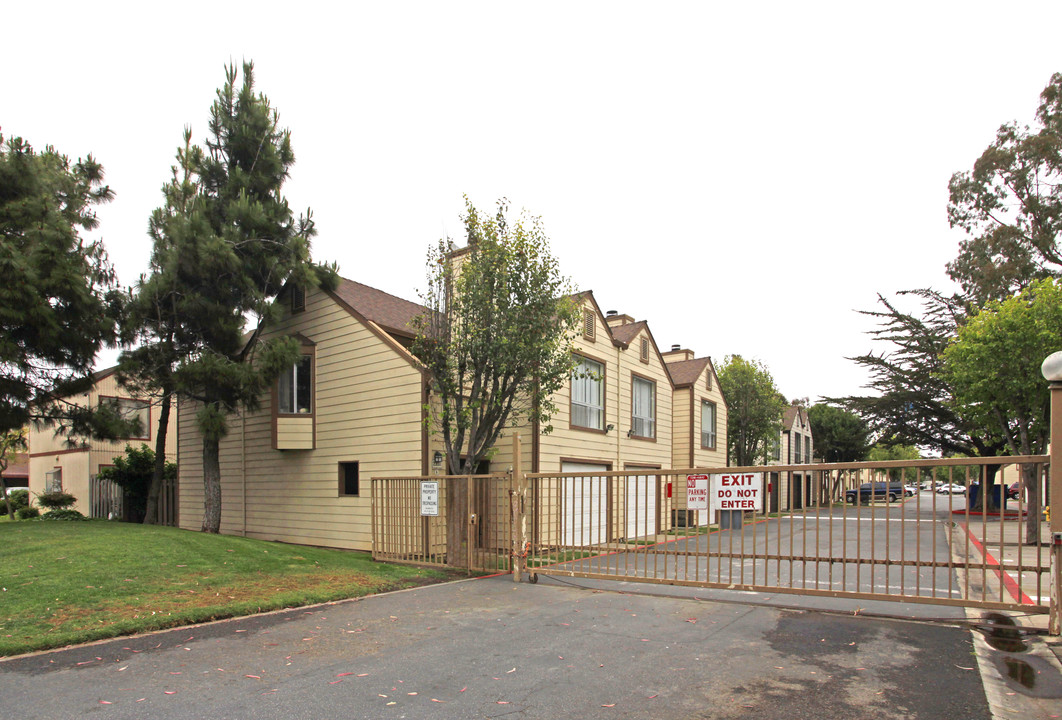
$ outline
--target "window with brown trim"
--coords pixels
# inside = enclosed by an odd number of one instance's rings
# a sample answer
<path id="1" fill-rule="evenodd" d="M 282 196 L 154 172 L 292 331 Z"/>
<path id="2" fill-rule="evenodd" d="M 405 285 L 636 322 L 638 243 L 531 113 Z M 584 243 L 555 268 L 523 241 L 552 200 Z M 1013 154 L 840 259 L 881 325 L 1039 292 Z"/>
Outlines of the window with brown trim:
<path id="1" fill-rule="evenodd" d="M 139 425 L 139 433 L 130 435 L 122 439 L 148 440 L 151 436 L 151 423 L 150 402 L 133 398 L 100 396 L 100 404 L 107 403 L 114 407 L 120 418 L 125 421 L 136 421 Z"/>
<path id="2" fill-rule="evenodd" d="M 701 429 L 701 449 L 716 449 L 717 431 L 716 404 L 706 400 L 702 400 Z"/>
<path id="3" fill-rule="evenodd" d="M 632 376 L 632 415 L 631 436 L 641 438 L 655 438 L 655 382 L 638 376 Z"/>
<path id="4" fill-rule="evenodd" d="M 282 372 L 278 380 L 278 397 L 277 410 L 279 414 L 308 414 L 312 412 L 313 404 L 312 357 L 308 355 L 302 355 L 299 361 L 289 368 Z"/>
<path id="5" fill-rule="evenodd" d="M 338 462 L 339 474 L 338 478 L 339 482 L 338 492 L 339 496 L 360 496 L 359 461 Z"/>
<path id="6" fill-rule="evenodd" d="M 604 430 L 604 396 L 603 392 L 604 372 L 604 365 L 585 357 L 576 356 L 571 378 L 571 426 L 600 430 Z"/>
<path id="7" fill-rule="evenodd" d="M 596 335 L 596 319 L 595 314 L 592 310 L 584 309 L 583 334 L 586 339 L 594 340 Z"/>

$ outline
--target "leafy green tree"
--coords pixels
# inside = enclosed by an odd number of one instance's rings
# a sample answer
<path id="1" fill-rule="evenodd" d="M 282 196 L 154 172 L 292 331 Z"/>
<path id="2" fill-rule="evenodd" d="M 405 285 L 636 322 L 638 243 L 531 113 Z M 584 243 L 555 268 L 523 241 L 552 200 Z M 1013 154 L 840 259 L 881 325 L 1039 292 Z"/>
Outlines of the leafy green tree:
<path id="1" fill-rule="evenodd" d="M 118 436 L 124 427 L 115 411 L 77 406 L 65 398 L 85 392 L 92 384 L 92 369 L 98 350 L 115 341 L 122 297 L 101 240 L 87 240 L 80 234 L 98 228 L 95 206 L 113 199 L 113 191 L 103 183 L 103 167 L 90 156 L 73 164 L 51 146 L 39 153 L 17 136 L 5 143 L 0 135 L 0 226 L 3 234 L 0 253 L 0 365 L 0 433 L 19 429 L 32 421 L 52 421 L 73 436 Z"/>
<path id="2" fill-rule="evenodd" d="M 112 481 L 122 488 L 125 494 L 127 519 L 133 522 L 140 522 L 144 520 L 147 507 L 148 495 L 152 485 L 156 462 L 156 454 L 145 444 L 141 444 L 138 449 L 126 444 L 125 455 L 113 457 L 112 466 L 101 468 L 98 474 L 99 478 Z M 163 479 L 176 480 L 177 465 L 163 460 Z"/>
<path id="3" fill-rule="evenodd" d="M 2 474 L 7 470 L 14 454 L 27 450 L 27 432 L 25 428 L 19 428 L 14 430 L 9 430 L 0 434 L 0 501 L 4 501 L 5 507 L 9 520 L 14 521 L 14 503 L 8 500 L 8 489 Z"/>
<path id="4" fill-rule="evenodd" d="M 956 412 L 976 424 L 993 429 L 1013 455 L 1043 454 L 1050 432 L 1049 390 L 1040 373 L 1040 366 L 1044 358 L 1062 347 L 1062 287 L 1051 278 L 1033 283 L 1018 295 L 1001 302 L 992 301 L 960 329 L 957 337 L 944 352 L 944 376 L 953 388 Z M 1040 494 L 1034 465 L 1024 465 L 1022 476 L 1030 513 L 1026 527 L 1026 543 L 1037 540 Z"/>
<path id="5" fill-rule="evenodd" d="M 970 236 L 961 243 L 959 255 L 948 266 L 949 275 L 961 285 L 966 296 L 979 306 L 991 299 L 1004 299 L 1039 278 L 1058 275 L 1062 270 L 1062 250 L 1058 241 L 1062 233 L 1062 73 L 1055 73 L 1042 93 L 1034 127 L 1022 126 L 1012 122 L 1001 125 L 994 140 L 975 163 L 971 171 L 956 173 L 950 180 L 949 221 L 953 227 L 960 227 Z"/>
<path id="6" fill-rule="evenodd" d="M 280 191 L 294 161 L 289 131 L 280 128 L 278 115 L 264 95 L 255 92 L 252 63 L 243 63 L 241 86 L 236 67 L 226 67 L 226 81 L 213 102 L 205 149 L 193 148 L 187 131 L 172 181 L 163 189 L 167 204 L 153 214 L 150 227 L 153 241 L 151 274 L 138 286 L 139 312 L 144 319 L 141 338 L 149 349 L 137 361 L 142 382 L 196 402 L 196 424 L 202 436 L 204 492 L 203 532 L 219 533 L 221 518 L 220 441 L 227 432 L 227 416 L 239 408 L 253 409 L 280 372 L 298 359 L 298 346 L 293 338 L 260 339 L 261 329 L 280 312 L 272 301 L 288 283 L 305 288 L 335 282 L 334 268 L 315 267 L 310 260 L 310 238 L 316 233 L 309 213 L 296 219 Z"/>
<path id="7" fill-rule="evenodd" d="M 858 416 L 833 405 L 821 403 L 808 407 L 808 414 L 817 453 L 826 462 L 852 462 L 864 460 L 870 447 L 869 439 L 870 431 L 866 423 Z"/>
<path id="8" fill-rule="evenodd" d="M 726 400 L 728 415 L 728 449 L 730 461 L 739 466 L 747 466 L 765 463 L 768 455 L 776 445 L 782 426 L 783 413 L 787 405 L 785 399 L 778 390 L 768 369 L 757 360 L 748 361 L 739 355 L 726 356 L 718 374 L 720 387 Z"/>
<path id="9" fill-rule="evenodd" d="M 568 381 L 572 366 L 571 343 L 579 317 L 577 304 L 570 298 L 571 289 L 550 249 L 540 218 L 523 213 L 515 222 L 509 222 L 506 200 L 500 200 L 494 217 L 480 213 L 466 197 L 466 211 L 463 217 L 468 250 L 456 251 L 450 239 L 442 241 L 428 253 L 428 289 L 421 298 L 429 311 L 419 319 L 413 351 L 429 370 L 432 395 L 432 429 L 442 434 L 450 474 L 468 474 L 492 450 L 504 428 L 524 421 L 537 422 L 548 433 L 550 418 L 556 409 L 551 397 Z M 464 547 L 465 522 L 449 522 L 452 562 L 463 562 L 457 550 Z M 451 518 L 464 517 L 466 496 L 455 482 L 447 502 Z"/>
<path id="10" fill-rule="evenodd" d="M 921 459 L 921 453 L 917 448 L 911 445 L 877 443 L 868 449 L 866 460 L 880 462 L 891 462 Z M 917 482 L 918 470 L 914 468 L 906 468 L 902 473 L 900 468 L 893 468 L 888 471 L 891 481 Z"/>

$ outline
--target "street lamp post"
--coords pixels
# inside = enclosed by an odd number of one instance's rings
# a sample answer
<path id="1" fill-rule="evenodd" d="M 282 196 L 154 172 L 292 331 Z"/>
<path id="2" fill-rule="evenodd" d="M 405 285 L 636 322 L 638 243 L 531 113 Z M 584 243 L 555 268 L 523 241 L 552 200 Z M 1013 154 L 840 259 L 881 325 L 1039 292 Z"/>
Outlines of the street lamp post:
<path id="1" fill-rule="evenodd" d="M 1049 383 L 1051 401 L 1050 406 L 1050 449 L 1049 502 L 1055 506 L 1055 510 L 1051 514 L 1050 526 L 1051 540 L 1051 574 L 1052 575 L 1048 633 L 1057 636 L 1062 634 L 1062 609 L 1059 604 L 1062 599 L 1062 530 L 1062 351 L 1051 354 L 1043 361 L 1041 369 L 1043 376 Z"/>

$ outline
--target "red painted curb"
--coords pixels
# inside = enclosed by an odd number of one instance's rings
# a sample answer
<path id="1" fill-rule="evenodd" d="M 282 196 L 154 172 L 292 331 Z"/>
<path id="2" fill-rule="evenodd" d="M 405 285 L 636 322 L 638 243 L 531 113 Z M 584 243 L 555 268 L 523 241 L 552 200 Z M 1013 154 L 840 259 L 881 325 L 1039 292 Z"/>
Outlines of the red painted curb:
<path id="1" fill-rule="evenodd" d="M 1018 584 L 1010 574 L 1004 572 L 999 568 L 1000 564 L 991 554 L 987 552 L 966 524 L 962 523 L 963 528 L 976 548 L 985 558 L 988 565 L 993 567 L 995 572 L 1003 584 L 1011 595 L 1018 603 L 1023 604 L 1035 605 L 1032 599 L 1023 592 Z"/>

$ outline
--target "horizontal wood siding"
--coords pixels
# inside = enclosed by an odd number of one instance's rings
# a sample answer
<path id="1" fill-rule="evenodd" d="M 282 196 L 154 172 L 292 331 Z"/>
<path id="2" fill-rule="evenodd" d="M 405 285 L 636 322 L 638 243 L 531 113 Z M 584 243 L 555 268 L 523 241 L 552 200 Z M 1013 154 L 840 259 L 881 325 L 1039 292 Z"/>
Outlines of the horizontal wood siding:
<path id="1" fill-rule="evenodd" d="M 55 467 L 62 467 L 64 488 L 76 496 L 78 501 L 74 508 L 85 514 L 89 514 L 89 478 L 97 474 L 101 465 L 112 465 L 114 457 L 124 455 L 127 444 L 137 449 L 143 444 L 154 450 L 159 412 L 158 404 L 151 404 L 149 425 L 143 429 L 144 438 L 119 439 L 114 441 L 82 438 L 74 438 L 76 445 L 70 445 L 67 433 L 56 434 L 54 424 L 30 428 L 29 445 L 31 455 L 30 472 L 30 488 L 44 488 L 45 474 Z M 101 379 L 86 393 L 66 399 L 71 403 L 83 407 L 96 407 L 102 397 L 135 397 L 130 391 L 118 385 L 116 374 L 111 374 Z M 166 454 L 167 460 L 177 462 L 176 412 L 171 410 L 167 433 Z"/>
<path id="2" fill-rule="evenodd" d="M 272 398 L 269 393 L 262 397 L 261 410 L 247 414 L 222 442 L 223 502 L 222 531 L 271 540 L 364 550 L 371 549 L 371 477 L 421 473 L 421 373 L 405 356 L 324 293 L 312 289 L 306 293 L 306 311 L 292 315 L 287 313 L 264 337 L 299 333 L 315 344 L 314 411 L 316 423 L 316 449 L 272 450 Z M 202 471 L 183 464 L 181 470 L 181 526 L 198 526 L 202 515 Z M 339 462 L 359 462 L 359 496 L 339 495 Z M 193 423 L 185 423 L 182 415 L 181 447 L 183 456 L 201 458 L 200 439 Z M 289 438 L 288 431 L 278 417 L 278 433 Z"/>

